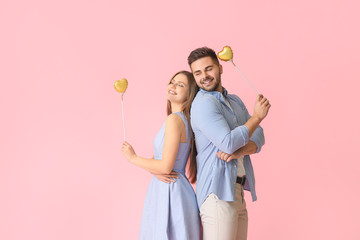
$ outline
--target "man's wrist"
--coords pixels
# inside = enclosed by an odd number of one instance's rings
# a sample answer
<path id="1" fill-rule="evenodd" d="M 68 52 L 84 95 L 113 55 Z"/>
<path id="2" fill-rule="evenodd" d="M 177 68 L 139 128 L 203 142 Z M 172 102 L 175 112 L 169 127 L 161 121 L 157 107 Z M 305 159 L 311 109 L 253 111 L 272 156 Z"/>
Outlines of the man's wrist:
<path id="1" fill-rule="evenodd" d="M 251 118 L 253 118 L 255 122 L 260 123 L 262 120 L 258 115 L 254 114 Z"/>
<path id="2" fill-rule="evenodd" d="M 237 158 L 241 157 L 243 154 L 243 148 L 245 147 L 241 147 L 241 148 L 234 152 L 234 156 Z"/>

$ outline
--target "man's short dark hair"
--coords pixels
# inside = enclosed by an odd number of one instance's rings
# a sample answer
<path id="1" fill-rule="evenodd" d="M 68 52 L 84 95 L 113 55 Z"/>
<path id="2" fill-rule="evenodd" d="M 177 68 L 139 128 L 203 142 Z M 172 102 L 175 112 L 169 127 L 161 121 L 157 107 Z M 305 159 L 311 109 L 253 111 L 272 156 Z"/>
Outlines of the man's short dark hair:
<path id="1" fill-rule="evenodd" d="M 188 63 L 190 67 L 192 63 L 197 60 L 204 57 L 211 57 L 216 64 L 219 65 L 219 62 L 216 54 L 213 49 L 206 47 L 201 47 L 203 48 L 198 48 L 192 51 L 188 57 Z"/>

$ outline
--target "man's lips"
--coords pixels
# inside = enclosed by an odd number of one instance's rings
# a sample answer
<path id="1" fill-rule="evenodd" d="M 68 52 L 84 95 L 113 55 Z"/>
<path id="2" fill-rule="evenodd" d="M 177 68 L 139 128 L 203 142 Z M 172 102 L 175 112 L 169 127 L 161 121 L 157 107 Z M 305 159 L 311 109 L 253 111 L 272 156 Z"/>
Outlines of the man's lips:
<path id="1" fill-rule="evenodd" d="M 211 79 L 207 79 L 202 81 L 203 86 L 204 85 L 208 85 L 214 80 L 212 77 Z"/>

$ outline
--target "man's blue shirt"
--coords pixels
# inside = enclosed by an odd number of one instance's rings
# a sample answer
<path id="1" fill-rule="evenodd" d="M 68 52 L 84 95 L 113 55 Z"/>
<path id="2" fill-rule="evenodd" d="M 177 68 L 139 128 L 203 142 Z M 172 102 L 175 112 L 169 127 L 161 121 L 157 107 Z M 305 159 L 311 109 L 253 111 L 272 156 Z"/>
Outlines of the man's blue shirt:
<path id="1" fill-rule="evenodd" d="M 232 153 L 246 144 L 251 140 L 257 145 L 257 153 L 265 143 L 263 129 L 259 126 L 255 131 L 250 139 L 248 128 L 244 125 L 250 117 L 249 113 L 240 98 L 235 95 L 227 94 L 226 88 L 223 88 L 223 94 L 217 91 L 208 91 L 200 89 L 195 98 L 192 104 L 191 111 L 191 124 L 195 137 L 195 142 L 198 154 L 196 158 L 197 162 L 197 183 L 196 192 L 199 208 L 210 193 L 215 193 L 221 200 L 228 201 L 235 201 L 235 191 L 237 172 L 237 159 L 232 160 L 228 163 L 220 159 L 215 154 L 220 150 L 227 153 Z M 246 173 L 246 182 L 244 188 L 251 191 L 252 200 L 256 202 L 255 179 L 253 169 L 249 155 L 244 156 L 244 166 Z M 231 109 L 225 104 L 224 97 L 229 102 Z"/>

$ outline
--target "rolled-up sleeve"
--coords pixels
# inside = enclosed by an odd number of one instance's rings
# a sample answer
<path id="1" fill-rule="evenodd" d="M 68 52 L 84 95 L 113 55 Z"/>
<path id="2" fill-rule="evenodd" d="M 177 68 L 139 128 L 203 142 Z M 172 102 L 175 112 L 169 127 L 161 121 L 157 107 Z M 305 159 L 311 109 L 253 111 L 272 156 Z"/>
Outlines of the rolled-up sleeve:
<path id="1" fill-rule="evenodd" d="M 256 130 L 254 132 L 250 139 L 252 141 L 257 145 L 257 148 L 256 153 L 260 152 L 262 147 L 265 143 L 265 137 L 264 139 L 263 128 L 260 126 L 258 126 Z"/>
<path id="2" fill-rule="evenodd" d="M 231 130 L 226 120 L 221 112 L 221 107 L 219 102 L 214 97 L 205 95 L 193 103 L 191 111 L 191 116 L 193 124 L 197 126 L 198 130 L 202 132 L 214 145 L 222 151 L 230 154 L 234 152 L 238 149 L 247 144 L 249 140 L 249 132 L 247 127 L 243 125 L 235 128 Z M 257 139 L 253 142 L 257 141 Z"/>
<path id="3" fill-rule="evenodd" d="M 255 130 L 250 139 L 252 141 L 256 144 L 257 148 L 256 153 L 260 152 L 262 147 L 265 143 L 265 139 L 263 131 L 263 128 L 259 125 Z M 246 116 L 246 121 L 248 121 L 251 117 L 246 107 L 239 97 L 233 95 L 245 112 Z"/>

